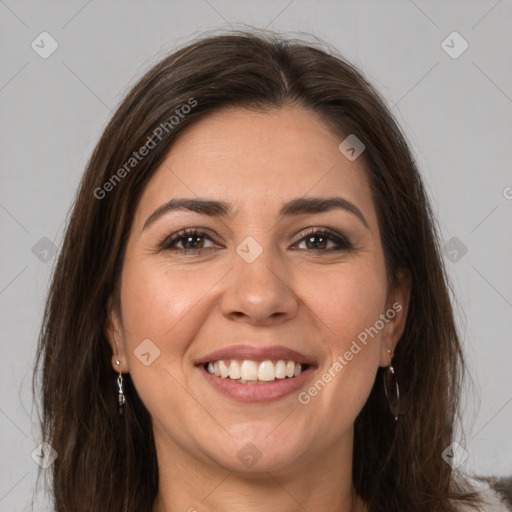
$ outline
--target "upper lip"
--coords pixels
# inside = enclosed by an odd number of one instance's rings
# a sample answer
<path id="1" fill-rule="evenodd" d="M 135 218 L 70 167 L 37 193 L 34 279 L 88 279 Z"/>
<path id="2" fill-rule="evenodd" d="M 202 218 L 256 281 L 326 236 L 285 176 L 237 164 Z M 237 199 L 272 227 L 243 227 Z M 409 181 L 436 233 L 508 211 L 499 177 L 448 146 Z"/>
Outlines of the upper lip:
<path id="1" fill-rule="evenodd" d="M 258 361 L 271 360 L 291 360 L 297 363 L 315 365 L 315 359 L 311 356 L 302 353 L 284 346 L 277 345 L 262 347 L 258 347 L 240 344 L 231 346 L 216 350 L 198 359 L 194 364 L 199 365 L 220 360 L 236 359 L 241 360 L 245 359 Z"/>

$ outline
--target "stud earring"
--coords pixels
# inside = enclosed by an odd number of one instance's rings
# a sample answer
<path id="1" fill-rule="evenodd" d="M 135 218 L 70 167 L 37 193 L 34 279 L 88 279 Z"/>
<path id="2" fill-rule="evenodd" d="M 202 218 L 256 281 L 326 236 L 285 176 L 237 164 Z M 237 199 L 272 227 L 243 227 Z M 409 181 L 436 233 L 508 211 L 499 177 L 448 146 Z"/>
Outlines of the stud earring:
<path id="1" fill-rule="evenodd" d="M 389 366 L 383 375 L 384 381 L 384 388 L 389 406 L 392 414 L 394 415 L 395 421 L 398 421 L 399 409 L 399 388 L 396 376 L 394 367 L 392 365 L 391 350 L 387 349 L 389 357 L 390 362 Z M 387 387 L 393 387 L 388 381 L 394 381 L 395 392 L 395 396 L 391 397 Z"/>
<path id="2" fill-rule="evenodd" d="M 117 378 L 118 394 L 118 410 L 120 415 L 123 415 L 124 410 L 124 406 L 126 402 L 126 399 L 124 394 L 123 385 L 123 378 L 122 373 L 120 370 Z M 119 367 L 121 361 L 117 360 L 116 359 L 116 363 Z"/>

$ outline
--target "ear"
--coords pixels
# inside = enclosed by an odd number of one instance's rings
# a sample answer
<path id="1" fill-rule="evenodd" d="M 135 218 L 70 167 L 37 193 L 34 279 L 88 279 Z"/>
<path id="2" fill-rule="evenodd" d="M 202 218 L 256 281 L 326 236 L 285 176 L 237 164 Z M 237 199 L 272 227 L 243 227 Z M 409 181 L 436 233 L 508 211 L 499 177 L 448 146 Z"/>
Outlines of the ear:
<path id="1" fill-rule="evenodd" d="M 404 332 L 409 306 L 411 287 L 411 277 L 408 271 L 403 270 L 398 273 L 397 284 L 390 290 L 387 300 L 385 316 L 387 321 L 383 333 L 380 358 L 380 366 L 384 367 L 388 367 L 393 356 L 395 348 Z M 391 354 L 387 351 L 391 350 Z"/>
<path id="2" fill-rule="evenodd" d="M 107 302 L 107 314 L 104 326 L 104 334 L 112 350 L 112 365 L 115 371 L 118 372 L 128 373 L 128 368 L 127 359 L 125 356 L 125 349 L 122 334 L 122 326 L 119 313 L 114 305 L 112 295 Z M 116 364 L 118 360 L 120 364 Z"/>

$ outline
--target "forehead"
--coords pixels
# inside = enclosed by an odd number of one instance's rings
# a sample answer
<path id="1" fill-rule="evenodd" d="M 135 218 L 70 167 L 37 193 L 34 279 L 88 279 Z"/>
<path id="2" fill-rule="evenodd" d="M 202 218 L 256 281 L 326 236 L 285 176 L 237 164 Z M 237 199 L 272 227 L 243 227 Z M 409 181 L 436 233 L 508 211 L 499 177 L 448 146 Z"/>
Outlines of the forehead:
<path id="1" fill-rule="evenodd" d="M 299 197 L 340 195 L 357 204 L 362 209 L 373 210 L 372 198 L 362 160 L 349 161 L 337 148 L 344 138 L 333 132 L 316 113 L 307 109 L 287 106 L 282 108 L 259 112 L 238 108 L 231 108 L 212 113 L 189 127 L 174 143 L 164 161 L 156 171 L 144 190 L 135 219 L 138 224 L 156 208 L 172 198 L 201 196 L 232 203 L 235 213 L 253 207 L 263 211 L 277 211 L 282 203 Z"/>

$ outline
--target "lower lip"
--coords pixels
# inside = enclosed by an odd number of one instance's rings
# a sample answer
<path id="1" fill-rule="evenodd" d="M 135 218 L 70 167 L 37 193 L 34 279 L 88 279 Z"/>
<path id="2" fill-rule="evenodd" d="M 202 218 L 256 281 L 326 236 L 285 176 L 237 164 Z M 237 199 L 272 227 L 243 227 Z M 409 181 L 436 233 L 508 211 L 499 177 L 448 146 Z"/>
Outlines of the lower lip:
<path id="1" fill-rule="evenodd" d="M 198 367 L 206 379 L 213 387 L 226 396 L 241 402 L 248 403 L 259 403 L 276 401 L 297 391 L 304 386 L 305 382 L 312 374 L 314 369 L 311 365 L 297 377 L 281 379 L 276 379 L 265 384 L 241 384 L 238 380 L 218 377 L 210 373 L 202 365 Z"/>

